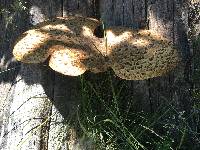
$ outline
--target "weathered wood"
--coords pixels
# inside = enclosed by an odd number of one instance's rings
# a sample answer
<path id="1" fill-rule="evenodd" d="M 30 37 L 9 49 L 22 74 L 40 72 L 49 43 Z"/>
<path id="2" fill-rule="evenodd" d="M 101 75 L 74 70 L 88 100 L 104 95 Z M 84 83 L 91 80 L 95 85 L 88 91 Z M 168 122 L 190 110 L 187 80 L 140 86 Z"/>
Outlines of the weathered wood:
<path id="1" fill-rule="evenodd" d="M 80 0 L 82 1 L 78 0 L 63 0 L 63 15 L 65 16 L 71 14 L 75 15 L 88 16 L 88 17 L 95 16 L 96 11 L 95 8 L 96 8 L 96 4 L 95 0 Z"/>
<path id="2" fill-rule="evenodd" d="M 135 28 L 142 28 L 147 27 L 157 32 L 170 39 L 178 46 L 186 60 L 190 53 L 188 50 L 187 39 L 188 25 L 187 14 L 188 7 L 186 2 L 181 0 L 148 0 L 63 0 L 59 1 L 47 0 L 35 0 L 27 3 L 28 10 L 31 16 L 26 14 L 16 17 L 16 23 L 19 27 L 12 31 L 10 26 L 7 29 L 4 21 L 0 22 L 0 29 L 1 42 L 0 46 L 1 71 L 5 71 L 0 78 L 0 131 L 1 135 L 0 140 L 0 149 L 16 149 L 17 144 L 22 149 L 48 149 L 93 149 L 85 146 L 82 147 L 77 138 L 75 128 L 68 124 L 76 114 L 76 110 L 80 102 L 79 81 L 79 77 L 67 77 L 53 71 L 46 66 L 36 65 L 22 65 L 20 70 L 7 71 L 10 68 L 20 66 L 12 58 L 12 46 L 17 36 L 29 27 L 29 21 L 34 25 L 48 18 L 59 16 L 66 16 L 70 14 L 76 14 L 80 15 L 100 18 L 109 26 L 125 26 Z M 132 99 L 136 105 L 135 110 L 143 110 L 147 112 L 154 112 L 160 107 L 164 105 L 169 105 L 175 103 L 179 110 L 187 110 L 189 113 L 190 97 L 188 90 L 190 87 L 190 65 L 186 66 L 184 62 L 175 72 L 165 76 L 143 81 L 125 81 L 127 92 L 127 99 Z M 4 0 L 0 2 L 4 7 L 8 7 L 13 1 Z M 198 48 L 194 53 L 199 53 Z M 199 24 L 195 26 L 198 30 Z M 88 74 L 91 79 L 93 75 Z M 181 76 L 185 74 L 186 79 Z M 117 78 L 116 82 L 120 81 Z"/>
<path id="3" fill-rule="evenodd" d="M 186 20 L 187 16 L 187 12 L 188 8 L 185 7 L 184 9 L 181 7 L 186 5 L 186 3 L 182 1 L 172 1 L 167 0 L 163 1 L 149 1 L 148 8 L 149 28 L 154 30 L 154 31 L 159 33 L 168 38 L 172 40 L 177 47 L 179 51 L 180 55 L 183 59 L 178 68 L 173 72 L 164 77 L 155 78 L 150 80 L 150 98 L 154 101 L 153 105 L 154 111 L 159 105 L 164 104 L 171 105 L 174 101 L 176 104 L 179 100 L 179 104 L 183 102 L 188 100 L 189 93 L 188 93 L 182 97 L 183 93 L 186 93 L 186 90 L 189 89 L 188 84 L 183 75 L 185 70 L 189 70 L 189 66 L 185 66 L 188 60 L 189 59 L 185 57 L 190 55 L 187 38 L 187 30 L 186 32 L 188 21 Z M 186 14 L 180 14 L 184 12 Z M 177 92 L 179 96 L 177 98 Z M 181 106 L 176 106 L 177 108 Z"/>
<path id="4" fill-rule="evenodd" d="M 157 33 L 161 34 L 162 36 L 166 37 L 172 41 L 173 41 L 173 36 L 174 18 L 173 14 L 174 8 L 174 3 L 169 0 L 163 0 L 165 1 L 157 0 L 158 1 L 151 0 L 153 1 L 148 1 L 148 14 L 147 12 L 149 24 L 149 29 L 153 30 Z M 172 101 L 172 99 L 170 91 L 172 88 L 172 83 L 170 83 L 173 78 L 168 73 L 168 75 L 161 77 L 154 78 L 149 80 L 149 94 L 150 92 L 149 100 L 151 104 L 151 111 L 154 112 L 158 109 L 159 109 L 159 105 L 167 106 L 166 104 Z"/>
<path id="5" fill-rule="evenodd" d="M 194 94 L 193 101 L 192 101 L 194 105 L 193 109 L 194 111 L 198 110 L 198 107 L 196 107 L 199 103 L 199 96 L 200 82 L 199 77 L 200 67 L 200 63 L 199 59 L 200 55 L 200 12 L 200 1 L 198 0 L 196 1 L 190 0 L 189 13 L 189 27 L 190 31 L 189 32 L 191 51 L 192 58 L 191 69 L 191 75 L 193 80 L 192 81 L 193 85 L 190 90 Z M 193 131 L 198 132 L 200 124 L 199 120 L 198 122 L 198 116 L 197 118 L 194 114 L 193 119 L 194 120 L 190 120 L 190 125 Z M 197 150 L 199 145 L 197 145 Z"/>
<path id="6" fill-rule="evenodd" d="M 180 1 L 176 1 L 175 4 L 175 8 L 174 17 L 175 15 L 174 24 L 174 41 L 179 49 L 181 50 L 183 61 L 182 60 L 183 64 L 181 66 L 180 64 L 180 69 L 179 73 L 182 72 L 181 80 L 178 80 L 180 81 L 175 84 L 180 85 L 178 91 L 177 89 L 177 94 L 179 95 L 176 101 L 179 102 L 179 107 L 180 111 L 185 111 L 185 116 L 188 116 L 188 114 L 191 114 L 191 110 L 193 104 L 191 95 L 190 91 L 192 87 L 193 82 L 192 84 L 191 73 L 192 75 L 191 68 L 192 61 L 191 57 L 192 53 L 190 50 L 188 39 L 189 38 L 188 35 L 189 28 L 188 27 L 188 15 L 189 7 L 188 2 L 187 0 L 184 0 Z M 190 121 L 191 121 L 189 118 L 188 122 L 190 125 Z"/>
<path id="7" fill-rule="evenodd" d="M 16 37 L 22 32 L 26 29 L 27 22 L 26 19 L 26 14 L 23 13 L 25 12 L 21 12 L 21 14 L 17 15 L 13 15 L 12 21 L 14 22 L 12 25 L 11 21 L 9 24 L 5 19 L 5 17 L 9 17 L 9 10 L 12 15 L 12 9 L 10 8 L 13 1 L 11 0 L 6 1 L 2 0 L 1 1 L 0 8 L 4 8 L 8 11 L 4 11 L 1 13 L 0 22 L 0 62 L 1 60 L 0 68 L 1 72 L 0 79 L 0 95 L 1 93 L 0 100 L 0 149 L 4 148 L 6 145 L 7 138 L 3 136 L 6 135 L 8 131 L 8 123 L 10 110 L 10 106 L 12 102 L 15 84 L 15 79 L 17 75 L 20 68 L 20 64 L 15 61 L 12 57 L 12 47 Z M 21 18 L 25 19 L 25 21 L 17 22 L 15 21 Z"/>
<path id="8" fill-rule="evenodd" d="M 52 107 L 47 94 L 46 96 L 45 92 L 50 93 L 52 92 L 52 87 L 50 83 L 48 83 L 48 89 L 44 89 L 43 85 L 47 84 L 49 76 L 48 68 L 38 65 L 25 65 L 23 64 L 21 68 L 17 78 L 10 82 L 16 81 L 15 88 L 12 94 L 12 99 L 9 99 L 9 107 L 4 114 L 4 116 L 7 120 L 3 125 L 5 130 L 2 135 L 4 144 L 2 147 L 4 149 L 27 149 L 27 147 L 31 149 L 46 149 L 48 142 L 48 133 L 46 130 L 49 121 L 48 117 L 51 113 L 51 107 Z M 31 3 L 27 3 L 27 10 L 25 11 L 30 11 L 31 16 L 26 15 L 26 18 L 16 18 L 16 24 L 27 22 L 27 21 L 33 24 L 33 25 L 43 21 L 48 18 L 56 16 L 56 13 L 60 11 L 60 9 L 55 11 L 57 3 L 53 1 L 32 1 Z M 26 29 L 28 24 L 21 24 L 21 28 L 17 34 L 18 35 Z M 12 49 L 13 43 L 9 43 L 10 45 L 9 49 L 10 53 L 10 56 L 12 56 Z M 13 40 L 16 40 L 16 36 L 15 36 Z M 12 5 L 12 2 L 8 3 Z M 11 35 L 11 31 L 8 30 Z"/>

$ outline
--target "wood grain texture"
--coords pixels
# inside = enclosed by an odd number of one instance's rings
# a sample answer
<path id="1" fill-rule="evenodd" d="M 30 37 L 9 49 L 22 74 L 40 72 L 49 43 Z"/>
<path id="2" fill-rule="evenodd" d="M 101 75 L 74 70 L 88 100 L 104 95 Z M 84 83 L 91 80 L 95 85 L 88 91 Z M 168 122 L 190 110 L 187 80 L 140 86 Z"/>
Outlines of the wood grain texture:
<path id="1" fill-rule="evenodd" d="M 48 88 L 45 90 L 43 85 L 47 84 L 49 76 L 49 72 L 48 68 L 38 65 L 26 65 L 22 64 L 18 74 L 17 78 L 9 81 L 11 83 L 16 82 L 12 94 L 12 98 L 7 100 L 8 104 L 8 108 L 4 107 L 5 110 L 3 116 L 7 120 L 3 122 L 3 128 L 2 135 L 3 143 L 1 148 L 6 149 L 27 149 L 27 147 L 31 149 L 46 149 L 47 146 L 48 134 L 45 129 L 48 124 L 48 119 L 43 125 L 43 123 L 48 117 L 51 113 L 51 104 L 47 94 L 52 92 L 52 88 L 51 83 L 48 83 Z M 12 50 L 13 42 L 9 42 L 16 39 L 16 37 L 29 27 L 30 24 L 36 24 L 42 21 L 47 18 L 56 16 L 57 11 L 55 11 L 57 3 L 53 1 L 31 1 L 31 3 L 26 3 L 27 7 L 26 12 L 24 16 L 20 16 L 14 20 L 14 25 L 18 25 L 17 30 L 12 30 L 12 26 L 5 32 L 15 36 L 8 37 L 9 45 L 9 49 L 10 54 L 4 53 L 4 55 L 9 55 L 12 59 Z M 10 1 L 9 8 L 14 1 Z M 10 73 L 9 76 L 13 76 Z"/>
<path id="2" fill-rule="evenodd" d="M 152 1 L 148 1 L 148 13 L 147 13 L 149 21 L 149 29 L 153 30 L 158 33 L 167 38 L 173 41 L 174 15 L 173 13 L 174 9 L 174 3 L 169 0 L 163 0 L 165 1 L 157 0 L 150 0 Z M 172 75 L 167 75 L 165 76 L 152 79 L 149 80 L 149 100 L 151 103 L 151 110 L 152 112 L 156 112 L 160 105 L 164 105 L 163 106 L 172 101 L 171 90 L 174 84 L 173 83 L 173 79 Z"/>
<path id="3" fill-rule="evenodd" d="M 187 103 L 190 101 L 190 94 L 187 90 L 191 88 L 190 87 L 189 79 L 186 79 L 190 76 L 189 73 L 190 67 L 191 66 L 187 65 L 189 60 L 190 54 L 189 46 L 187 38 L 188 38 L 187 33 L 188 26 L 187 13 L 188 9 L 186 1 L 172 1 L 167 0 L 163 1 L 156 0 L 158 1 L 149 1 L 148 8 L 149 28 L 154 30 L 159 33 L 168 38 L 172 41 L 179 51 L 180 58 L 182 56 L 182 61 L 179 65 L 174 71 L 167 75 L 163 77 L 152 79 L 150 81 L 150 98 L 153 102 L 153 110 L 155 111 L 158 106 L 162 105 L 173 105 L 178 109 L 186 111 L 186 104 L 189 108 L 191 105 L 191 103 Z"/>
<path id="4" fill-rule="evenodd" d="M 27 25 L 27 21 L 19 22 L 15 20 L 17 20 L 21 18 L 26 18 L 26 14 L 23 12 L 17 16 L 13 14 L 13 24 L 11 23 L 6 23 L 6 17 L 10 16 L 6 13 L 9 12 L 12 14 L 12 10 L 10 7 L 13 1 L 11 0 L 6 1 L 2 0 L 1 1 L 0 8 L 6 8 L 4 9 L 9 11 L 2 13 L 1 12 L 0 19 L 0 68 L 1 75 L 0 76 L 0 126 L 0 149 L 5 148 L 7 139 L 7 137 L 4 138 L 4 135 L 7 134 L 8 130 L 9 117 L 10 113 L 10 109 L 12 102 L 14 90 L 16 82 L 16 80 L 15 80 L 20 68 L 20 64 L 15 61 L 12 56 L 12 46 L 16 37 L 24 30 L 26 25 Z"/>
<path id="5" fill-rule="evenodd" d="M 145 0 L 137 1 L 139 0 L 125 0 L 124 3 L 124 17 L 123 15 L 124 21 L 124 26 L 132 27 L 136 29 L 141 28 L 143 25 L 144 27 L 147 20 L 146 15 L 146 8 L 145 4 L 146 6 Z"/>
<path id="6" fill-rule="evenodd" d="M 48 149 L 53 150 L 59 148 L 66 149 L 81 148 L 76 144 L 76 132 L 72 126 L 67 125 L 75 115 L 78 106 L 80 102 L 79 83 L 78 77 L 67 77 L 53 71 L 46 66 L 38 65 L 22 65 L 12 60 L 12 46 L 17 36 L 19 35 L 30 26 L 30 24 L 34 25 L 46 19 L 58 16 L 66 16 L 70 14 L 76 14 L 80 15 L 100 18 L 109 26 L 124 26 L 131 27 L 136 29 L 146 27 L 150 23 L 148 27 L 170 39 L 179 46 L 181 53 L 186 59 L 189 55 L 187 42 L 188 22 L 187 17 L 188 5 L 182 0 L 113 0 L 62 0 L 58 1 L 52 0 L 34 0 L 27 4 L 29 14 L 22 14 L 15 19 L 15 24 L 19 27 L 12 31 L 12 26 L 7 27 L 1 15 L 0 18 L 0 57 L 1 61 L 0 63 L 1 71 L 5 71 L 0 77 L 0 142 L 0 149 L 15 149 L 19 143 L 23 143 L 21 149 Z M 149 112 L 156 112 L 158 108 L 166 105 L 173 104 L 182 110 L 188 110 L 191 98 L 188 90 L 191 86 L 189 82 L 191 76 L 188 70 L 190 70 L 190 65 L 186 66 L 184 62 L 175 72 L 162 77 L 141 81 L 125 81 L 127 92 L 126 90 L 127 99 L 132 99 L 136 105 L 134 110 Z M 1 4 L 5 7 L 9 7 L 13 0 L 1 0 Z M 6 70 L 14 67 L 19 67 L 19 69 L 15 69 L 7 72 Z M 34 132 L 31 132 L 44 122 L 46 122 Z M 199 53 L 198 49 L 195 49 L 195 53 Z M 195 25 L 197 31 L 199 24 Z M 92 74 L 87 75 L 93 78 Z M 115 82 L 120 82 L 117 78 Z M 24 140 L 29 136 L 28 140 Z"/>
<path id="7" fill-rule="evenodd" d="M 180 110 L 182 110 L 186 112 L 186 114 L 190 114 L 192 109 L 191 109 L 193 104 L 191 103 L 193 103 L 190 91 L 191 88 L 193 83 L 190 81 L 192 81 L 191 74 L 192 74 L 191 67 L 191 63 L 192 63 L 190 47 L 189 48 L 188 33 L 189 30 L 188 25 L 189 25 L 188 16 L 189 7 L 188 2 L 187 0 L 183 0 L 179 1 L 175 1 L 174 4 L 174 41 L 178 48 L 181 52 L 180 52 L 182 56 L 182 60 L 183 64 L 181 65 L 180 66 L 179 70 L 176 70 L 174 74 L 182 72 L 182 79 L 177 82 L 176 85 L 180 85 L 178 89 L 177 90 L 177 94 L 179 95 L 176 100 L 180 105 Z M 189 119 L 189 121 L 188 119 L 189 125 L 191 120 Z"/>
<path id="8" fill-rule="evenodd" d="M 145 23 L 146 23 L 146 6 L 145 0 L 137 1 L 139 0 L 105 0 L 107 1 L 102 0 L 101 2 L 100 0 L 100 9 L 101 13 L 100 15 L 101 17 L 105 22 L 108 26 L 123 26 L 135 28 L 139 28 Z"/>
<path id="9" fill-rule="evenodd" d="M 96 1 L 94 0 L 63 0 L 63 15 L 65 16 L 70 14 L 77 15 L 86 16 L 90 17 L 95 16 L 96 10 L 95 11 L 96 5 Z"/>

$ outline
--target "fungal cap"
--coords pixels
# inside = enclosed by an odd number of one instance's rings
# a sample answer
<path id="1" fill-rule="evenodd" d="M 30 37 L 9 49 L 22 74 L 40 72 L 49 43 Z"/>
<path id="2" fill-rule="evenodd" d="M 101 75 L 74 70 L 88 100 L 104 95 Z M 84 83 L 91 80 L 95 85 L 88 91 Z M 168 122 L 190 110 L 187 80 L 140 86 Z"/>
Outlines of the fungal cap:
<path id="1" fill-rule="evenodd" d="M 87 54 L 83 51 L 81 49 L 65 47 L 60 45 L 55 45 L 57 46 L 53 46 L 52 49 L 57 49 L 57 50 L 53 52 L 50 58 L 49 62 L 49 66 L 54 70 L 65 75 L 73 76 L 77 76 L 83 74 L 87 69 L 87 67 L 81 62 L 82 60 L 87 58 Z"/>
<path id="2" fill-rule="evenodd" d="M 142 30 L 138 31 L 132 31 L 133 38 L 123 42 L 116 46 L 112 48 L 112 53 L 110 54 L 110 58 L 112 62 L 112 66 L 111 66 L 114 71 L 116 75 L 123 79 L 130 80 L 142 80 L 159 76 L 163 75 L 167 73 L 177 66 L 177 65 L 180 60 L 180 56 L 178 52 L 174 47 L 172 43 L 150 30 Z M 115 27 L 114 30 L 118 30 Z"/>
<path id="3" fill-rule="evenodd" d="M 92 36 L 94 32 L 94 31 L 100 24 L 100 22 L 98 20 L 90 18 L 86 18 L 79 16 L 69 16 L 67 17 L 58 17 L 51 20 L 47 20 L 43 22 L 38 24 L 35 28 L 37 28 L 47 32 L 51 30 L 55 30 L 65 32 L 65 33 L 70 35 L 71 36 L 85 36 L 84 34 L 85 32 L 89 32 L 90 36 Z M 88 36 L 89 38 L 89 35 Z"/>
<path id="4" fill-rule="evenodd" d="M 99 22 L 95 19 L 80 17 L 74 16 L 71 16 L 67 17 L 62 17 L 56 18 L 52 20 L 45 21 L 36 25 L 33 29 L 29 30 L 22 35 L 17 41 L 17 42 L 14 47 L 13 52 L 14 57 L 19 61 L 21 61 L 25 63 L 39 63 L 43 62 L 54 52 L 50 50 L 51 46 L 55 45 L 59 42 L 60 42 L 62 46 L 62 42 L 69 45 L 70 46 L 74 44 L 79 44 L 81 38 L 79 37 L 83 36 L 92 37 L 95 29 L 99 24 Z M 87 33 L 87 35 L 84 34 Z"/>
<path id="5" fill-rule="evenodd" d="M 50 35 L 48 34 L 44 34 L 35 29 L 33 29 L 24 33 L 17 41 L 18 41 L 14 47 L 13 52 L 14 57 L 19 61 L 21 61 L 25 63 L 39 63 L 43 62 L 49 57 L 50 53 L 48 50 L 48 45 L 47 47 L 46 42 L 50 39 Z"/>

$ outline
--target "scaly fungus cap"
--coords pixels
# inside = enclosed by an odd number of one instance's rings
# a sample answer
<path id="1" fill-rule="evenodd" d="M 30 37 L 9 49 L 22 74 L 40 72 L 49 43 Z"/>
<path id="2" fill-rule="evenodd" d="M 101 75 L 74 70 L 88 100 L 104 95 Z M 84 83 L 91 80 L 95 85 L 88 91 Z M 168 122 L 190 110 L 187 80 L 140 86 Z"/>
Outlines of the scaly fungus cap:
<path id="1" fill-rule="evenodd" d="M 43 62 L 49 57 L 52 52 L 50 49 L 53 50 L 55 49 L 51 49 L 52 46 L 57 45 L 69 44 L 70 45 L 79 44 L 78 41 L 75 41 L 74 38 L 75 37 L 89 38 L 94 36 L 93 33 L 96 27 L 100 24 L 97 20 L 90 18 L 86 18 L 74 16 L 71 16 L 67 17 L 60 17 L 40 23 L 33 28 L 34 29 L 29 30 L 23 34 L 22 35 L 17 41 L 16 45 L 15 45 L 13 50 L 13 54 L 18 61 L 21 61 L 25 63 L 39 63 Z"/>
<path id="2" fill-rule="evenodd" d="M 110 52 L 109 57 L 111 60 L 111 66 L 114 71 L 116 75 L 123 79 L 130 80 L 142 80 L 159 76 L 163 75 L 170 71 L 178 65 L 176 64 L 180 61 L 180 57 L 178 51 L 176 50 L 171 42 L 155 33 L 155 31 L 149 30 L 137 30 L 139 31 L 124 28 L 120 27 L 113 27 L 107 31 L 108 35 L 107 40 L 109 52 Z M 117 39 L 125 33 L 129 36 L 125 36 L 120 40 L 114 40 Z M 117 35 L 114 39 L 109 37 L 113 37 Z M 118 44 L 112 44 L 116 42 Z"/>
<path id="3" fill-rule="evenodd" d="M 18 39 L 18 43 L 14 46 L 13 54 L 17 60 L 27 63 L 37 63 L 44 62 L 50 55 L 49 65 L 52 69 L 65 75 L 76 76 L 83 74 L 87 70 L 96 73 L 105 71 L 110 67 L 113 69 L 116 75 L 123 79 L 130 80 L 142 80 L 163 75 L 173 69 L 181 59 L 178 52 L 175 48 L 174 50 L 173 44 L 166 39 L 160 36 L 151 30 L 134 30 L 123 27 L 112 27 L 106 31 L 107 35 L 106 40 L 95 36 L 94 31 L 100 24 L 97 20 L 93 19 L 74 16 L 69 16 L 71 17 L 61 18 L 61 17 L 38 24 L 32 29 L 26 32 Z"/>
<path id="4" fill-rule="evenodd" d="M 73 76 L 77 76 L 83 74 L 88 68 L 80 61 L 88 58 L 88 55 L 81 49 L 75 48 L 71 48 L 60 45 L 57 45 L 52 47 L 53 49 L 57 49 L 57 50 L 53 52 L 50 58 L 49 62 L 49 66 L 54 70 L 65 75 Z"/>
<path id="5" fill-rule="evenodd" d="M 82 38 L 74 37 L 72 43 L 80 43 L 71 45 L 69 41 L 68 42 L 63 44 L 64 45 L 57 45 L 53 46 L 48 50 L 52 51 L 49 62 L 49 66 L 54 70 L 65 75 L 76 76 L 83 74 L 86 70 L 89 70 L 94 73 L 97 73 L 106 71 L 109 66 L 105 64 L 105 58 L 101 53 L 94 45 L 90 43 L 91 41 L 84 40 L 80 39 Z"/>

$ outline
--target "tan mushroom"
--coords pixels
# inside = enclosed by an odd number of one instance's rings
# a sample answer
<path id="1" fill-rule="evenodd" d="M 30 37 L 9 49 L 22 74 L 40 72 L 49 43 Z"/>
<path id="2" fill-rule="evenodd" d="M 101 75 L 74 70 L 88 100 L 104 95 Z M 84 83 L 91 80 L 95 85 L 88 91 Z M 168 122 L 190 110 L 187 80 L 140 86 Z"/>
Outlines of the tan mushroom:
<path id="1" fill-rule="evenodd" d="M 34 29 L 29 30 L 22 35 L 17 41 L 16 45 L 15 45 L 13 50 L 13 54 L 18 61 L 21 61 L 25 63 L 39 63 L 43 62 L 49 57 L 52 52 L 51 50 L 50 52 L 50 47 L 54 45 L 62 45 L 62 43 L 69 44 L 69 46 L 79 44 L 79 41 L 74 40 L 75 37 L 81 37 L 84 39 L 88 39 L 94 37 L 93 33 L 95 29 L 100 23 L 96 20 L 91 18 L 87 18 L 74 16 L 71 16 L 67 17 L 60 17 L 40 23 L 33 28 Z"/>
<path id="2" fill-rule="evenodd" d="M 107 36 L 108 34 L 107 41 L 108 45 L 109 57 L 111 61 L 111 67 L 114 71 L 116 75 L 123 79 L 130 80 L 142 80 L 159 76 L 163 75 L 175 68 L 180 60 L 180 55 L 171 42 L 155 33 L 155 31 L 149 30 L 141 30 L 137 31 L 120 27 L 113 27 L 107 31 Z"/>
<path id="3" fill-rule="evenodd" d="M 53 38 L 52 37 L 49 33 L 45 34 L 41 34 L 41 32 L 36 29 L 32 29 L 24 33 L 20 38 L 14 47 L 13 52 L 13 54 L 18 61 L 21 61 L 25 63 L 38 63 L 43 62 L 48 58 L 51 53 L 49 50 L 49 48 L 48 41 Z"/>
<path id="4" fill-rule="evenodd" d="M 17 60 L 27 63 L 37 63 L 44 62 L 50 55 L 49 65 L 52 69 L 65 75 L 76 76 L 83 74 L 87 70 L 96 73 L 105 71 L 110 67 L 113 69 L 116 75 L 123 79 L 130 80 L 142 80 L 164 75 L 175 67 L 180 60 L 180 55 L 171 42 L 155 33 L 155 31 L 147 30 L 134 30 L 123 27 L 112 27 L 106 31 L 106 39 L 96 37 L 94 34 L 95 30 L 100 23 L 94 19 L 71 16 L 64 18 L 58 18 L 38 24 L 35 28 L 24 33 L 15 46 L 13 52 L 14 55 Z"/>
<path id="5" fill-rule="evenodd" d="M 49 66 L 54 70 L 65 75 L 73 76 L 77 76 L 82 74 L 88 69 L 81 61 L 88 58 L 88 56 L 82 49 L 72 48 L 66 47 L 61 45 L 57 45 L 52 47 L 52 48 L 57 50 L 52 53 L 52 54 L 49 61 Z"/>

